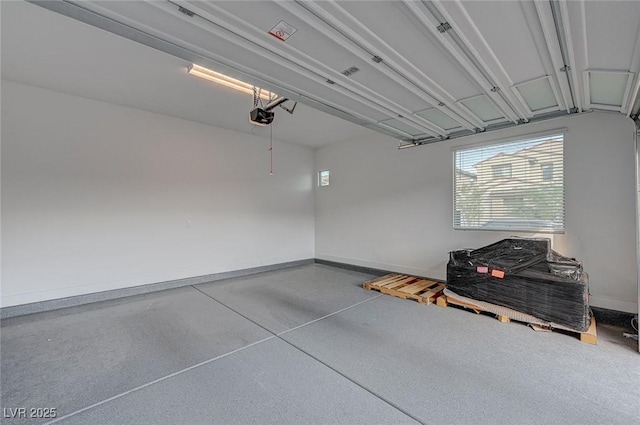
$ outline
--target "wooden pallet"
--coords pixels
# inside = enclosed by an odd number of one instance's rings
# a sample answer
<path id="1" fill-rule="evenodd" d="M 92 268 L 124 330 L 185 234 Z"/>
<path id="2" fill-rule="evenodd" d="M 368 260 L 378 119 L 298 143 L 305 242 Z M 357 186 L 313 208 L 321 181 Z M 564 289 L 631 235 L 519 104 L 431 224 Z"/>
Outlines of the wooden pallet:
<path id="1" fill-rule="evenodd" d="M 376 290 L 382 293 L 387 294 L 404 299 L 413 299 L 424 304 L 430 304 L 434 302 L 444 289 L 445 285 L 441 283 L 433 281 L 400 274 L 389 274 L 373 280 L 363 283 L 363 288 L 369 290 Z"/>
<path id="2" fill-rule="evenodd" d="M 573 334 L 579 335 L 580 341 L 591 344 L 597 344 L 597 332 L 595 319 L 592 315 L 588 330 L 584 332 L 580 332 L 569 329 L 563 326 L 551 324 L 545 324 L 535 321 L 531 321 L 526 318 L 528 315 L 504 307 L 498 306 L 493 311 L 489 311 L 479 306 L 454 297 L 442 294 L 437 298 L 436 302 L 437 306 L 446 307 L 449 305 L 456 305 L 474 311 L 478 314 L 485 312 L 495 314 L 497 319 L 501 322 L 506 323 L 510 322 L 511 320 L 526 323 L 536 330 L 544 330 L 548 331 L 555 330 L 559 330 Z M 504 311 L 504 314 L 498 314 L 494 311 Z"/>

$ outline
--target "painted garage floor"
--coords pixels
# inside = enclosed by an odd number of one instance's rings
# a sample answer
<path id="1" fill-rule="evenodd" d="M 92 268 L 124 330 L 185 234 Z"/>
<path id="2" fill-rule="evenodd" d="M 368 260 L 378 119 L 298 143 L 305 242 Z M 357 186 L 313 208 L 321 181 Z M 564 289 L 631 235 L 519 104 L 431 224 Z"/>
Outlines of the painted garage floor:
<path id="1" fill-rule="evenodd" d="M 633 347 L 608 334 L 601 335 L 597 346 L 582 343 L 572 336 L 558 333 L 537 333 L 518 323 L 502 324 L 493 318 L 453 308 L 427 306 L 362 289 L 360 284 L 373 276 L 319 264 L 310 265 L 2 320 L 0 339 L 2 424 L 336 424 L 621 424 L 640 423 L 640 359 Z M 30 418 L 31 414 L 40 415 L 55 407 L 55 418 Z"/>

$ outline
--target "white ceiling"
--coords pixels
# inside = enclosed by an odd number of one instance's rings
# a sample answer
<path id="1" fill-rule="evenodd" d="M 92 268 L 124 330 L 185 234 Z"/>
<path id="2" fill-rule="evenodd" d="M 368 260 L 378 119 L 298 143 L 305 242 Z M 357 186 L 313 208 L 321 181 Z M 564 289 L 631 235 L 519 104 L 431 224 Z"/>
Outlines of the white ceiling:
<path id="1" fill-rule="evenodd" d="M 2 4 L 2 77 L 245 132 L 252 130 L 246 119 L 253 99 L 186 74 L 186 67 L 193 62 L 260 86 L 301 103 L 292 116 L 277 108 L 273 137 L 314 147 L 372 134 L 368 128 L 414 143 L 430 142 L 564 114 L 603 109 L 631 116 L 638 114 L 640 78 L 640 1 L 339 1 L 181 1 L 67 2 L 55 0 L 41 3 L 45 7 L 123 36 L 119 37 L 30 4 Z M 298 30 L 284 42 L 267 33 L 282 19 Z M 353 66 L 360 70 L 346 77 L 341 72 Z M 310 106 L 333 115 L 316 113 Z M 253 129 L 266 135 L 267 128 Z"/>
<path id="2" fill-rule="evenodd" d="M 249 111 L 253 108 L 252 96 L 188 75 L 187 70 L 189 62 L 28 3 L 0 1 L 1 15 L 1 66 L 3 79 L 126 106 L 265 137 L 269 136 L 269 128 L 250 125 L 248 118 Z M 272 131 L 275 139 L 312 147 L 316 147 L 353 138 L 375 135 L 371 130 L 300 104 L 291 115 L 278 108 Z"/>

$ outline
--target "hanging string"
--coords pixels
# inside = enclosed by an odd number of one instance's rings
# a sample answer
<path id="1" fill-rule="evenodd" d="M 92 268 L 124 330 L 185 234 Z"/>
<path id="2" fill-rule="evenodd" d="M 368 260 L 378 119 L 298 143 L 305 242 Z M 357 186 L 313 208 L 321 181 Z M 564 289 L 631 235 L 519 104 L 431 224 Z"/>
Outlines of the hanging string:
<path id="1" fill-rule="evenodd" d="M 273 168 L 273 151 L 272 132 L 272 125 L 269 125 L 270 133 L 270 145 L 269 149 L 270 153 L 270 175 L 274 175 Z"/>

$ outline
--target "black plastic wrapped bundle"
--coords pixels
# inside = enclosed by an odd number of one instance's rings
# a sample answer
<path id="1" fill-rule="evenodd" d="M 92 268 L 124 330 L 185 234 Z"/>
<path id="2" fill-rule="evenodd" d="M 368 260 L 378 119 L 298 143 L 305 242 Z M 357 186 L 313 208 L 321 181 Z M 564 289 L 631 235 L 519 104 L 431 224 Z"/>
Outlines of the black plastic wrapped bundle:
<path id="1" fill-rule="evenodd" d="M 469 256 L 473 258 L 475 263 L 502 270 L 508 273 L 513 273 L 527 268 L 546 259 L 550 251 L 550 243 L 549 239 L 514 238 L 510 239 L 505 239 L 482 248 L 476 249 L 470 252 Z"/>
<path id="2" fill-rule="evenodd" d="M 459 295 L 503 306 L 532 315 L 543 320 L 583 332 L 588 329 L 590 322 L 588 300 L 588 276 L 583 272 L 581 263 L 573 259 L 565 257 L 551 250 L 548 239 L 536 239 L 514 238 L 504 240 L 477 250 L 451 251 L 447 270 L 447 288 Z"/>

